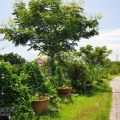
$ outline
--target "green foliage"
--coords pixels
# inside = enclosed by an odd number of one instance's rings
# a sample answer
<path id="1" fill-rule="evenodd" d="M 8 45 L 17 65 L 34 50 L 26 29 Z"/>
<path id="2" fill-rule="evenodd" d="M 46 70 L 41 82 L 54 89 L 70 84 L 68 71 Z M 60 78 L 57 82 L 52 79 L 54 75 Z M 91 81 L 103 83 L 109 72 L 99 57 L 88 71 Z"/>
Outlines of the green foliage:
<path id="1" fill-rule="evenodd" d="M 3 55 L 0 54 L 0 61 L 4 60 L 3 59 Z"/>
<path id="2" fill-rule="evenodd" d="M 15 109 L 15 111 L 12 115 L 12 119 L 14 120 L 18 119 L 16 120 L 21 120 L 22 118 L 26 118 L 26 120 L 27 120 L 28 117 L 30 119 L 29 115 L 33 116 L 31 105 L 31 100 L 32 96 L 29 94 L 29 90 L 27 86 L 24 84 L 22 84 L 22 81 L 20 77 L 15 74 L 12 73 L 12 65 L 10 63 L 0 62 L 0 106 L 7 107 L 11 107 Z"/>
<path id="3" fill-rule="evenodd" d="M 48 77 L 46 76 L 51 76 L 51 61 L 49 57 L 48 56 L 47 61 L 44 62 L 40 67 L 40 68 L 44 75 L 44 76 Z M 56 68 L 56 63 L 55 66 Z"/>
<path id="4" fill-rule="evenodd" d="M 8 62 L 13 65 L 11 65 L 11 70 L 12 74 L 20 75 L 20 73 L 23 67 L 22 68 L 23 64 L 27 61 L 26 60 L 17 54 L 12 53 L 1 55 L 0 56 L 0 61 Z"/>
<path id="5" fill-rule="evenodd" d="M 48 95 L 52 96 L 56 96 L 57 94 L 57 90 L 56 92 L 57 86 L 57 82 L 55 78 L 53 77 L 47 77 L 45 83 L 45 85 L 47 89 L 46 90 L 48 94 Z"/>
<path id="6" fill-rule="evenodd" d="M 101 81 L 102 83 L 102 79 L 107 77 L 108 76 L 108 72 L 107 68 L 104 68 L 100 66 L 89 66 L 89 70 L 87 76 L 88 74 L 88 80 L 90 80 L 92 82 L 97 82 Z"/>
<path id="7" fill-rule="evenodd" d="M 62 66 L 63 70 L 62 70 L 66 79 L 67 77 L 71 80 L 72 86 L 76 88 L 76 87 L 81 89 L 82 88 L 86 88 L 88 86 L 93 86 L 95 82 L 96 83 L 100 83 L 104 80 L 103 79 L 107 77 L 110 72 L 110 59 L 109 61 L 108 56 L 111 52 L 109 49 L 108 51 L 106 47 L 99 47 L 93 48 L 93 46 L 89 45 L 85 46 L 87 47 L 81 47 L 80 51 L 73 51 L 65 53 L 66 52 L 61 52 L 61 54 L 58 54 L 56 57 L 57 62 L 58 66 Z"/>
<path id="8" fill-rule="evenodd" d="M 80 89 L 85 88 L 86 88 L 88 81 L 92 84 L 100 81 L 104 79 L 103 78 L 107 76 L 108 70 L 107 68 L 108 64 L 106 61 L 106 56 L 104 60 L 105 60 L 104 65 L 102 64 L 98 64 L 99 62 L 102 63 L 104 62 L 100 62 L 100 60 L 95 64 L 94 65 L 90 64 L 85 64 L 85 60 L 84 62 L 80 55 L 79 57 L 79 52 L 75 51 L 70 53 L 72 54 L 65 53 L 58 57 L 55 62 L 56 64 L 55 76 L 48 76 L 51 74 L 46 74 L 49 72 L 45 72 L 45 76 L 42 75 L 41 70 L 42 66 L 40 66 L 35 62 L 28 62 L 22 65 L 21 64 L 21 69 L 17 71 L 16 70 L 17 65 L 11 65 L 10 63 L 4 62 L 0 62 L 0 92 L 1 96 L 0 104 L 4 106 L 11 106 L 15 108 L 16 112 L 12 115 L 12 119 L 15 120 L 19 120 L 23 119 L 28 120 L 30 119 L 35 120 L 36 118 L 31 106 L 31 101 L 36 97 L 33 95 L 40 94 L 38 95 L 45 94 L 55 97 L 52 97 L 53 100 L 49 103 L 51 103 L 51 108 L 58 109 L 60 102 L 56 102 L 60 99 L 58 98 L 56 89 L 59 87 L 63 87 L 70 86 L 72 83 L 72 86 L 76 88 L 80 86 Z M 104 92 L 107 90 L 109 90 L 107 84 L 101 83 L 103 84 L 98 84 L 93 87 L 93 93 L 97 91 Z M 53 119 L 47 115 L 43 117 L 40 118 L 46 119 L 48 118 Z M 45 67 L 44 69 L 49 69 L 48 65 L 49 67 L 50 61 Z M 85 110 L 87 110 L 88 106 L 84 106 Z M 64 114 L 66 110 L 63 109 L 64 111 L 63 110 L 62 116 Z M 84 111 L 82 108 L 80 111 L 80 115 L 81 115 L 82 109 L 84 113 Z M 96 114 L 100 116 L 98 113 L 94 113 L 96 119 Z M 103 109 L 101 107 L 101 111 L 104 111 L 104 106 Z M 97 105 L 94 107 L 98 109 Z M 60 107 L 58 110 L 62 110 Z M 71 83 L 68 81 L 71 80 Z M 71 106 L 72 110 L 74 109 Z M 87 105 L 86 103 L 83 105 Z M 73 116 L 71 117 L 75 117 L 77 116 Z M 101 105 L 101 100 L 100 103 Z M 76 104 L 75 107 L 76 109 Z"/>
<path id="9" fill-rule="evenodd" d="M 10 64 L 9 63 L 1 62 L 0 63 L 0 99 L 1 97 L 0 102 L 0 104 L 4 106 L 10 106 L 14 103 L 16 103 L 19 96 L 19 94 L 18 87 L 20 83 L 19 82 L 18 80 L 17 82 L 17 76 L 13 74 L 12 73 L 10 68 L 12 68 Z"/>
<path id="10" fill-rule="evenodd" d="M 116 75 L 120 73 L 120 62 L 116 61 L 118 62 L 113 61 L 113 63 L 112 61 L 110 67 L 111 65 L 110 70 L 110 72 L 112 75 Z"/>
<path id="11" fill-rule="evenodd" d="M 40 71 L 39 66 L 36 62 L 28 62 L 24 64 L 23 69 L 21 73 L 20 77 L 22 80 L 22 82 L 28 86 L 31 94 L 33 95 L 38 94 L 42 94 L 46 93 L 46 91 L 45 82 L 43 77 Z"/>
<path id="12" fill-rule="evenodd" d="M 83 60 L 86 64 L 98 66 L 106 66 L 110 63 L 110 59 L 109 61 L 108 57 L 111 53 L 112 51 L 111 50 L 107 50 L 106 46 L 101 47 L 97 47 L 93 48 L 93 46 L 89 45 L 85 46 L 87 47 L 81 47 L 79 53 L 79 55 Z"/>
<path id="13" fill-rule="evenodd" d="M 21 83 L 18 89 L 19 91 L 19 95 L 17 104 L 14 104 L 15 111 L 12 115 L 12 120 L 17 120 L 15 119 L 20 120 L 24 119 L 23 120 L 25 119 L 26 120 L 32 119 L 33 120 L 35 117 L 31 104 L 32 100 L 32 97 L 29 93 L 29 88 L 25 85 Z M 21 81 L 21 78 L 18 79 Z"/>
<path id="14" fill-rule="evenodd" d="M 8 62 L 12 64 L 13 66 L 13 64 L 17 65 L 25 63 L 25 59 L 18 55 L 19 54 L 10 53 L 9 54 L 5 54 L 0 56 L 0 60 L 5 60 L 3 61 Z"/>
<path id="15" fill-rule="evenodd" d="M 79 56 L 78 57 L 78 52 L 76 51 L 72 51 L 70 52 L 64 53 L 66 52 L 59 54 L 60 55 L 56 56 L 56 60 L 58 61 L 58 66 L 62 66 L 62 70 L 65 78 L 70 79 L 71 81 L 71 83 L 72 87 L 76 88 L 77 87 L 83 86 L 84 85 L 85 87 L 85 84 L 88 79 L 87 80 L 88 76 L 88 66 L 82 62 Z"/>
<path id="16" fill-rule="evenodd" d="M 78 62 L 76 61 L 72 61 L 74 62 L 69 63 L 69 67 L 68 74 L 69 77 L 72 81 L 72 85 L 73 87 L 77 87 L 82 86 L 80 87 L 85 87 L 85 84 L 87 80 L 87 73 L 88 69 L 86 65 Z"/>
<path id="17" fill-rule="evenodd" d="M 111 53 L 112 52 L 111 50 L 107 50 L 107 48 L 105 46 L 101 47 L 97 47 L 93 48 L 93 46 L 89 45 L 85 46 L 87 47 L 81 47 L 79 52 L 78 53 L 78 54 L 85 64 L 87 64 L 87 65 L 89 69 L 88 73 L 87 77 L 88 75 L 88 79 L 89 83 L 91 80 L 91 83 L 96 82 L 100 82 L 98 83 L 102 82 L 102 79 L 106 77 L 107 77 L 110 72 L 110 65 L 111 61 L 108 58 L 108 57 Z"/>
<path id="18" fill-rule="evenodd" d="M 62 69 L 62 67 L 58 66 L 55 71 L 55 77 L 54 77 L 57 84 L 56 85 L 57 87 L 61 87 L 65 85 L 65 80 L 64 75 Z"/>

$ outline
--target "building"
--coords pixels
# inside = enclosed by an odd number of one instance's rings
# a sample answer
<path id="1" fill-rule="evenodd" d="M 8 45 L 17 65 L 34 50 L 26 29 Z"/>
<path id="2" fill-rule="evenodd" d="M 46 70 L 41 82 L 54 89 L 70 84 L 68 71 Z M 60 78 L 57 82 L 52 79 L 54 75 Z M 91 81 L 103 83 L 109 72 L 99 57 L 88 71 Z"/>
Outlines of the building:
<path id="1" fill-rule="evenodd" d="M 38 64 L 42 64 L 48 60 L 45 58 L 40 58 L 42 57 L 35 59 L 35 60 Z"/>

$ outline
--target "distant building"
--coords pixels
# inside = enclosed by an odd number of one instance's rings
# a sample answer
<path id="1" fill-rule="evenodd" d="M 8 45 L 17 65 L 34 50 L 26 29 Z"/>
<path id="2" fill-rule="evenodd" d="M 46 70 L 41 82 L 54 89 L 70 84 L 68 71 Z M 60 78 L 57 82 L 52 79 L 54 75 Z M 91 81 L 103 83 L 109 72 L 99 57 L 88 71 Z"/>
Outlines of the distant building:
<path id="1" fill-rule="evenodd" d="M 39 64 L 42 64 L 48 60 L 45 58 L 38 58 L 34 60 Z"/>

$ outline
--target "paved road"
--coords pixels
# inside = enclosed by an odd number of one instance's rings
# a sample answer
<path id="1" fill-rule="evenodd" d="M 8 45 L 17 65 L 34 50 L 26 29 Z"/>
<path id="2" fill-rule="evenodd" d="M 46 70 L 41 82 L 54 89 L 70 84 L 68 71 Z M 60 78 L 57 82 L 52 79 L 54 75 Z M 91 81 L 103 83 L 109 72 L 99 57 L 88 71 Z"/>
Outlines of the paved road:
<path id="1" fill-rule="evenodd" d="M 115 79 L 110 82 L 110 86 L 112 87 L 112 94 L 113 92 L 112 99 L 112 106 L 110 116 L 110 120 L 120 120 L 120 77 L 116 77 Z"/>

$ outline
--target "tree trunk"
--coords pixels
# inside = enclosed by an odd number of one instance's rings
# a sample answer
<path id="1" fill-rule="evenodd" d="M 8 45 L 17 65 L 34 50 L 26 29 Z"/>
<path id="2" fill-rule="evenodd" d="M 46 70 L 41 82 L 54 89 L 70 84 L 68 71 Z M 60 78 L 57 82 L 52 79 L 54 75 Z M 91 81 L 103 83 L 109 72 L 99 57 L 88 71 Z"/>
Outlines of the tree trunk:
<path id="1" fill-rule="evenodd" d="M 54 55 L 55 55 L 53 51 L 52 50 L 50 55 L 51 59 L 51 73 L 53 77 L 55 73 L 55 64 L 54 61 L 55 63 L 54 59 Z"/>

